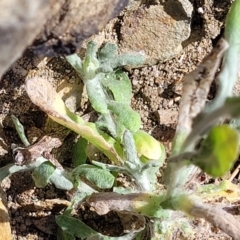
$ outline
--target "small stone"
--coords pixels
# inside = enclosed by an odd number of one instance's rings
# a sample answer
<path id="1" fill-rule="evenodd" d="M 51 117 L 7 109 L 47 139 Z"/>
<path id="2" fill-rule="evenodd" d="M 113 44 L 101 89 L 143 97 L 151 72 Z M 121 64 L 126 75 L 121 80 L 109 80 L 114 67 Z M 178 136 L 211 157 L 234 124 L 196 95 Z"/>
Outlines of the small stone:
<path id="1" fill-rule="evenodd" d="M 171 108 L 174 102 L 174 100 L 172 99 L 170 99 L 168 105 L 169 108 Z"/>
<path id="2" fill-rule="evenodd" d="M 157 118 L 157 122 L 158 120 L 159 124 L 164 125 L 175 124 L 177 121 L 178 116 L 178 112 L 179 111 L 175 110 L 170 111 L 169 109 L 165 110 L 167 109 L 163 109 L 156 111 L 155 114 Z"/>
<path id="3" fill-rule="evenodd" d="M 181 98 L 182 97 L 178 96 L 174 98 L 174 102 L 179 102 Z"/>
<path id="4" fill-rule="evenodd" d="M 133 78 L 132 83 L 133 85 L 137 85 L 138 84 L 138 80 L 134 79 Z"/>

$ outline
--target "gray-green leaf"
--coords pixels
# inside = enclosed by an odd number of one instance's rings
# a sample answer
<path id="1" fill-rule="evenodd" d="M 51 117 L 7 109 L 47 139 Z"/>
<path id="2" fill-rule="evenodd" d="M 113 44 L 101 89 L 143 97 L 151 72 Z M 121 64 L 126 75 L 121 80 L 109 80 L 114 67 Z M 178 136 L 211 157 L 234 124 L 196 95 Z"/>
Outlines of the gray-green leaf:
<path id="1" fill-rule="evenodd" d="M 43 163 L 40 166 L 34 169 L 32 176 L 34 180 L 36 186 L 40 188 L 42 188 L 46 186 L 49 182 L 51 176 L 55 170 L 55 168 L 51 162 L 48 161 Z"/>
<path id="2" fill-rule="evenodd" d="M 50 182 L 54 184 L 56 188 L 64 190 L 69 190 L 73 188 L 73 184 L 66 176 L 65 178 L 65 174 L 62 170 L 56 169 L 53 174 L 52 174 L 50 178 Z"/>
<path id="3" fill-rule="evenodd" d="M 72 161 L 75 167 L 76 167 L 82 164 L 86 163 L 87 156 L 86 152 L 87 144 L 88 146 L 88 141 L 85 139 L 81 137 L 79 137 L 78 141 L 74 144 L 73 149 L 73 154 Z"/>
<path id="4" fill-rule="evenodd" d="M 82 177 L 86 179 L 99 188 L 103 189 L 107 189 L 112 187 L 114 183 L 115 178 L 114 177 L 108 170 L 102 169 L 91 165 L 85 164 L 79 166 L 73 170 L 72 175 L 75 178 L 79 177 L 78 176 Z"/>
<path id="5" fill-rule="evenodd" d="M 105 87 L 111 91 L 114 97 L 114 100 L 118 102 L 123 103 L 130 105 L 132 93 L 132 90 L 131 83 L 126 73 L 125 73 L 121 71 L 117 71 L 119 72 L 109 74 L 104 78 L 102 82 Z"/>
<path id="6" fill-rule="evenodd" d="M 110 110 L 114 113 L 116 120 L 116 121 L 120 126 L 122 125 L 127 129 L 134 133 L 140 129 L 141 123 L 141 119 L 139 114 L 135 111 L 128 105 L 123 103 L 120 103 L 112 101 L 108 104 L 109 111 Z"/>
<path id="7" fill-rule="evenodd" d="M 103 60 L 115 57 L 115 56 L 117 53 L 117 51 L 118 49 L 116 44 L 108 43 L 106 43 L 100 50 L 98 56 L 100 60 Z"/>
<path id="8" fill-rule="evenodd" d="M 71 235 L 78 237 L 82 239 L 86 238 L 97 233 L 96 231 L 91 228 L 81 221 L 73 217 L 62 215 L 56 217 L 56 222 L 61 228 L 64 231 Z"/>

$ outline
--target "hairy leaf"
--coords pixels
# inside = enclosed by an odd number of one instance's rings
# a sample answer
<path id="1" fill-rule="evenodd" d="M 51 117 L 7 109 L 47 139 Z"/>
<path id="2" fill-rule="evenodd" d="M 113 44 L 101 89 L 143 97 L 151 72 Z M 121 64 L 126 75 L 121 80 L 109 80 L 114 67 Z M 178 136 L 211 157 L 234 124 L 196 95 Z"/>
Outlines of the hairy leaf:
<path id="1" fill-rule="evenodd" d="M 103 189 L 110 188 L 113 186 L 115 178 L 114 177 L 108 170 L 102 169 L 92 165 L 84 164 L 83 164 L 74 169 L 72 173 L 75 179 L 79 176 L 81 178 L 86 179 L 90 182 L 95 185 L 99 188 Z"/>
<path id="2" fill-rule="evenodd" d="M 55 171 L 55 166 L 54 168 L 53 164 L 48 161 L 43 163 L 40 166 L 34 169 L 32 176 L 34 180 L 36 186 L 40 188 L 42 188 L 46 186 L 50 181 L 50 178 L 54 171 Z"/>
<path id="3" fill-rule="evenodd" d="M 34 169 L 42 164 L 42 163 L 47 161 L 48 160 L 43 157 L 38 157 L 34 162 L 27 165 L 19 166 L 18 166 L 14 164 L 9 164 L 1 168 L 0 169 L 0 182 L 5 178 L 12 175 L 13 173 L 18 172 L 29 171 L 33 169 Z"/>
<path id="4" fill-rule="evenodd" d="M 230 170 L 233 164 L 236 160 L 238 155 L 239 140 L 239 136 L 238 132 L 227 125 L 219 125 L 221 126 L 216 126 L 212 128 L 208 135 L 206 139 L 204 139 L 202 143 L 199 151 L 195 157 L 193 157 L 193 164 L 199 166 L 202 170 L 210 175 L 215 177 L 219 177 L 223 175 Z"/>
<path id="5" fill-rule="evenodd" d="M 83 71 L 82 66 L 82 61 L 80 57 L 76 54 L 71 54 L 73 55 L 66 56 L 66 59 L 77 72 L 82 78 L 83 73 L 84 75 Z"/>
<path id="6" fill-rule="evenodd" d="M 129 105 L 112 101 L 108 104 L 109 111 L 110 109 L 113 113 L 119 126 L 123 126 L 127 129 L 134 133 L 135 132 L 139 130 L 141 125 L 141 119 L 139 114 L 132 109 Z"/>
<path id="7" fill-rule="evenodd" d="M 104 77 L 104 75 L 100 73 L 99 74 L 94 77 L 94 78 L 89 80 L 86 82 L 86 86 L 88 97 L 90 101 L 93 108 L 98 112 L 103 114 L 107 114 L 109 112 L 107 106 L 108 100 L 107 96 L 104 91 L 102 86 L 101 81 Z"/>
<path id="8" fill-rule="evenodd" d="M 63 215 L 56 217 L 56 222 L 61 228 L 64 231 L 71 235 L 78 237 L 82 239 L 86 238 L 92 235 L 97 233 L 96 231 L 91 228 L 81 221 L 73 217 Z"/>
<path id="9" fill-rule="evenodd" d="M 131 83 L 126 73 L 122 72 L 123 71 L 119 71 L 117 72 L 106 75 L 106 79 L 105 77 L 102 82 L 105 87 L 110 90 L 113 95 L 114 99 L 116 102 L 125 103 L 129 105 L 130 105 L 132 93 L 132 90 Z"/>
<path id="10" fill-rule="evenodd" d="M 232 4 L 226 18 L 226 23 L 224 33 L 224 38 L 229 42 L 229 47 L 226 52 L 225 52 L 221 71 L 218 76 L 216 80 L 219 86 L 217 94 L 214 100 L 210 105 L 209 110 L 217 109 L 219 107 L 223 104 L 226 98 L 232 95 L 233 88 L 235 84 L 238 79 L 239 64 L 240 58 L 240 43 L 239 38 L 240 40 L 240 14 L 239 16 L 240 9 L 240 0 L 235 0 Z"/>
<path id="11" fill-rule="evenodd" d="M 57 233 L 57 239 L 60 240 L 75 240 L 76 239 L 74 235 L 73 237 L 73 235 L 68 233 L 64 231 L 60 228 L 58 228 Z"/>
<path id="12" fill-rule="evenodd" d="M 145 60 L 145 56 L 141 54 L 137 53 L 124 53 L 126 54 L 122 54 L 112 59 L 110 63 L 110 66 L 114 69 L 118 67 L 129 65 L 134 66 L 138 65 L 143 64 Z"/>
<path id="13" fill-rule="evenodd" d="M 57 168 L 51 176 L 50 179 L 51 183 L 55 185 L 56 188 L 64 190 L 69 190 L 73 188 L 73 184 L 71 180 L 70 180 L 64 175 L 66 174 L 65 171 L 62 171 L 58 169 Z"/>
<path id="14" fill-rule="evenodd" d="M 239 42 L 240 36 L 240 14 L 239 16 L 240 8 L 240 2 L 239 0 L 235 0 L 232 4 L 229 11 L 227 15 L 226 21 L 226 25 L 224 33 L 224 35 L 231 45 L 236 44 L 239 50 L 240 50 Z"/>
<path id="15" fill-rule="evenodd" d="M 115 56 L 117 53 L 117 51 L 118 49 L 116 44 L 108 43 L 106 43 L 99 51 L 98 56 L 101 62 L 101 60 L 103 60 L 115 57 Z"/>

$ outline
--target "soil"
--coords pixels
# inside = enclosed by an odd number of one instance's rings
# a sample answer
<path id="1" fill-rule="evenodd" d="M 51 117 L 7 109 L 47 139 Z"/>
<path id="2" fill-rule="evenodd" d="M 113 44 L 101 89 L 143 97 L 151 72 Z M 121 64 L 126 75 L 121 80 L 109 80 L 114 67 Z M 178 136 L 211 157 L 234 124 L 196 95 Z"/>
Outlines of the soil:
<path id="1" fill-rule="evenodd" d="M 171 148 L 171 143 L 174 136 L 177 121 L 179 102 L 181 98 L 181 88 L 184 75 L 194 69 L 201 61 L 206 54 L 210 52 L 222 33 L 225 17 L 231 1 L 192 1 L 194 10 L 191 28 L 192 32 L 190 38 L 183 43 L 184 49 L 181 53 L 170 60 L 151 66 L 146 66 L 135 69 L 127 69 L 133 88 L 132 107 L 140 113 L 142 120 L 142 128 L 153 135 L 157 139 L 164 144 L 168 154 Z M 10 117 L 12 113 L 16 115 L 24 126 L 31 143 L 36 142 L 42 136 L 48 133 L 62 136 L 63 145 L 55 153 L 59 161 L 65 166 L 71 165 L 71 151 L 76 135 L 57 125 L 46 123 L 47 116 L 31 103 L 24 90 L 24 80 L 37 75 L 48 79 L 61 94 L 69 108 L 81 115 L 86 115 L 92 111 L 85 95 L 85 91 L 79 78 L 63 57 L 49 58 L 38 58 L 26 51 L 23 57 L 15 63 L 11 69 L 3 76 L 0 85 L 0 102 L 2 107 L 0 113 L 2 128 L 0 132 L 0 165 L 3 166 L 13 161 L 11 150 L 11 143 L 22 145 L 18 137 Z M 68 193 L 61 191 L 50 185 L 42 189 L 35 187 L 30 172 L 16 173 L 3 181 L 1 185 L 6 194 L 7 206 L 8 206 L 13 239 L 24 240 L 56 239 L 56 225 L 53 217 L 60 214 L 67 205 Z M 102 218 L 86 206 L 81 206 L 78 213 L 79 217 L 95 229 L 114 236 L 119 236 L 123 234 L 124 228 L 120 218 L 117 213 L 112 212 Z M 196 234 L 191 238 L 178 228 L 172 235 L 171 239 L 221 239 L 226 240 L 231 238 L 202 219 L 193 219 L 191 224 Z M 120 42 L 115 28 L 109 33 L 111 22 L 100 35 L 109 41 Z M 129 179 L 119 175 L 119 180 L 129 185 Z M 214 96 L 215 86 L 213 85 L 209 100 Z M 203 182 L 208 184 L 213 179 L 209 178 Z M 238 174 L 233 181 L 238 184 Z M 112 20 L 116 23 L 121 18 Z M 240 215 L 237 210 L 233 215 Z M 236 92 L 239 89 L 237 85 Z"/>

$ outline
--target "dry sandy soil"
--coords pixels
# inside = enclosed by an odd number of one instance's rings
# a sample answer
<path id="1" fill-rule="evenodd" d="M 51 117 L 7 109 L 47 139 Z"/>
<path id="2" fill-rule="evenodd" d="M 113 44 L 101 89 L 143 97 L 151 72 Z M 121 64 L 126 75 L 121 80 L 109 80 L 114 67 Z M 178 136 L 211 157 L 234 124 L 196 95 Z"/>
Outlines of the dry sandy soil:
<path id="1" fill-rule="evenodd" d="M 178 112 L 179 101 L 181 97 L 181 82 L 185 74 L 195 68 L 216 43 L 222 33 L 224 21 L 230 1 L 192 1 L 194 9 L 191 27 L 191 35 L 187 41 L 183 42 L 183 51 L 171 59 L 154 65 L 133 69 L 127 69 L 133 86 L 133 92 L 132 107 L 140 113 L 144 129 L 149 132 L 157 139 L 163 143 L 169 152 L 175 131 Z M 71 149 L 75 135 L 66 131 L 57 125 L 51 126 L 46 126 L 46 115 L 31 103 L 24 90 L 24 80 L 33 76 L 40 76 L 48 79 L 62 95 L 64 99 L 70 108 L 82 115 L 90 113 L 91 109 L 85 97 L 80 98 L 83 91 L 81 80 L 66 62 L 63 57 L 53 58 L 38 58 L 26 51 L 24 56 L 4 75 L 0 83 L 0 117 L 3 128 L 0 129 L 0 143 L 1 167 L 13 161 L 10 148 L 12 143 L 21 144 L 10 117 L 11 113 L 16 115 L 25 127 L 29 139 L 33 142 L 43 135 L 48 134 L 64 136 L 64 142 L 60 149 L 56 151 L 56 155 L 62 164 L 68 166 L 71 161 Z M 67 194 L 51 185 L 41 189 L 35 187 L 30 173 L 18 173 L 3 181 L 2 187 L 6 193 L 6 197 L 13 237 L 20 240 L 29 239 L 56 239 L 56 225 L 54 221 L 54 216 L 60 213 L 66 205 Z M 196 233 L 192 238 L 186 238 L 185 234 L 179 229 L 172 235 L 172 239 L 232 239 L 221 231 L 202 220 L 192 220 L 191 224 Z M 106 219 L 112 220 L 117 216 L 110 216 L 106 218 L 101 218 L 84 207 L 81 213 L 91 215 L 92 221 L 87 223 L 92 226 L 98 221 L 103 232 L 108 229 L 108 233 L 121 234 L 121 226 L 108 223 Z M 105 37 L 106 41 L 120 42 L 119 36 L 116 29 L 107 26 L 100 35 Z M 213 86 L 209 99 L 213 98 L 215 86 Z M 35 206 L 32 202 L 41 201 L 40 206 Z M 113 21 L 121 21 L 123 14 Z M 205 184 L 213 179 L 205 179 Z M 233 181 L 238 183 L 237 175 Z M 198 9 L 203 8 L 203 13 Z M 239 214 L 237 210 L 233 214 Z"/>

